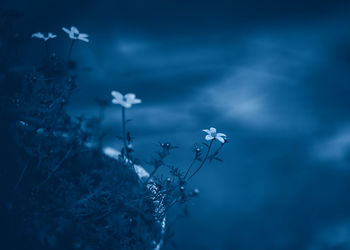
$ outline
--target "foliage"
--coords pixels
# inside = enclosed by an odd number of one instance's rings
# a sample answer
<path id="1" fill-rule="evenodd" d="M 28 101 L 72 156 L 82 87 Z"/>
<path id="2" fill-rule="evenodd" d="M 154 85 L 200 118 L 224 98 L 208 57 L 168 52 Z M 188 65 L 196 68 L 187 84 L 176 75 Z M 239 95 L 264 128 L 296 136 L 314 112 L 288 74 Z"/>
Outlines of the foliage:
<path id="1" fill-rule="evenodd" d="M 133 158 L 130 132 L 126 130 L 125 108 L 140 102 L 133 94 L 126 95 L 125 101 L 119 92 L 117 103 L 122 104 L 123 126 L 123 135 L 120 139 L 125 143 L 119 158 L 111 158 L 103 153 L 101 124 L 104 118 L 104 109 L 110 102 L 99 99 L 95 100 L 101 109 L 98 118 L 71 117 L 66 113 L 65 108 L 76 85 L 78 63 L 70 58 L 73 46 L 73 40 L 66 60 L 60 59 L 55 53 L 49 53 L 47 40 L 55 38 L 52 34 L 46 37 L 41 33 L 36 33 L 32 36 L 42 39 L 47 50 L 45 62 L 40 65 L 27 68 L 21 66 L 15 52 L 20 40 L 10 27 L 14 19 L 20 16 L 15 12 L 3 12 L 0 25 L 1 45 L 0 94 L 2 123 L 0 129 L 1 139 L 0 195 L 1 237 L 7 249 L 151 249 L 160 248 L 169 233 L 166 218 L 170 209 L 178 204 L 187 213 L 188 201 L 200 193 L 197 189 L 188 191 L 185 187 L 189 179 L 198 172 L 207 160 L 220 160 L 217 156 L 224 143 L 211 155 L 210 150 L 215 137 L 214 132 L 204 158 L 198 145 L 194 149 L 194 158 L 186 172 L 167 164 L 165 159 L 175 147 L 168 142 L 159 144 L 160 150 L 148 164 L 154 167 L 148 178 L 140 178 L 135 171 L 137 160 Z M 170 177 L 156 176 L 157 172 L 163 166 L 169 169 Z M 194 173 L 189 175 L 196 163 L 200 164 Z M 226 136 L 222 133 L 220 139 L 226 141 Z"/>

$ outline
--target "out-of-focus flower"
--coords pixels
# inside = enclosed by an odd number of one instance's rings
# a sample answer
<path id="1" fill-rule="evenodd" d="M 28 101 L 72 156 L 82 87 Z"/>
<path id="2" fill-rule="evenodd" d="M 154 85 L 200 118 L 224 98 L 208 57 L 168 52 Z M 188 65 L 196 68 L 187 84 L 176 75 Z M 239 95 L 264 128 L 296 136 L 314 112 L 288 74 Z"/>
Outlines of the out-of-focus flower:
<path id="1" fill-rule="evenodd" d="M 217 133 L 217 132 L 216 128 L 211 127 L 209 130 L 207 129 L 202 130 L 207 133 L 206 137 L 204 138 L 209 141 L 212 140 L 216 139 L 222 143 L 225 143 L 226 141 L 226 135 L 222 133 Z"/>
<path id="2" fill-rule="evenodd" d="M 80 33 L 78 29 L 76 27 L 72 26 L 70 30 L 66 28 L 63 27 L 62 30 L 66 32 L 72 40 L 73 39 L 77 39 L 81 40 L 85 42 L 89 42 L 88 37 L 88 35 L 83 33 Z"/>
<path id="3" fill-rule="evenodd" d="M 134 104 L 138 104 L 142 102 L 141 100 L 136 98 L 135 94 L 130 93 L 125 95 L 123 95 L 120 93 L 116 91 L 112 91 L 111 94 L 113 97 L 112 103 L 115 104 L 119 104 L 124 107 L 127 108 L 133 107 L 131 106 Z"/>
<path id="4" fill-rule="evenodd" d="M 33 34 L 32 33 L 32 38 L 34 37 L 45 40 L 46 41 L 50 39 L 56 38 L 57 36 L 50 32 L 49 32 L 46 37 L 43 33 L 39 32 L 38 32 Z"/>
<path id="5" fill-rule="evenodd" d="M 198 196 L 200 192 L 199 189 L 195 188 L 192 193 L 193 195 L 194 196 Z"/>

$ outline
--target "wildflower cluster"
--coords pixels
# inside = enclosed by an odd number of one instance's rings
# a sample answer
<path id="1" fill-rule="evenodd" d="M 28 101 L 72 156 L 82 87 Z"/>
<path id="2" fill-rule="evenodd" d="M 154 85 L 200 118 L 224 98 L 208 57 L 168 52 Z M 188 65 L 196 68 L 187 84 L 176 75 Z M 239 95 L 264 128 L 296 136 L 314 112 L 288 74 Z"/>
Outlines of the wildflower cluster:
<path id="1" fill-rule="evenodd" d="M 49 53 L 48 42 L 58 36 L 50 32 L 45 35 L 39 31 L 31 36 L 44 41 L 47 53 L 47 60 L 41 65 L 28 69 L 13 71 L 12 68 L 20 68 L 16 61 L 6 60 L 1 75 L 4 80 L 1 84 L 0 99 L 3 122 L 0 133 L 9 143 L 1 162 L 0 181 L 0 197 L 3 214 L 1 229 L 6 231 L 10 224 L 12 229 L 8 234 L 6 241 L 14 249 L 65 249 L 160 249 L 170 228 L 169 211 L 177 205 L 187 214 L 189 201 L 199 195 L 199 190 L 190 188 L 188 183 L 207 163 L 216 160 L 221 161 L 219 153 L 227 141 L 226 134 L 218 133 L 214 127 L 202 130 L 207 133 L 203 139 L 209 142 L 193 146 L 193 158 L 187 167 L 176 167 L 168 163 L 168 156 L 178 147 L 169 142 L 159 142 L 159 150 L 151 160 L 143 162 L 133 157 L 133 138 L 128 130 L 127 110 L 143 102 L 131 92 L 124 95 L 117 91 L 111 91 L 112 98 L 99 98 L 95 100 L 99 108 L 98 115 L 90 118 L 82 117 L 70 117 L 65 110 L 71 95 L 76 86 L 76 63 L 70 59 L 75 41 L 89 42 L 88 35 L 81 32 L 74 25 L 70 29 L 62 28 L 71 40 L 67 59 L 62 59 L 54 53 Z M 117 137 L 122 140 L 123 146 L 120 151 L 109 147 L 103 147 L 104 130 L 103 125 L 105 109 L 112 103 L 121 106 L 121 135 Z M 1 36 L 10 36 L 11 32 L 0 27 Z M 11 48 L 11 39 L 6 40 L 5 47 Z"/>
<path id="2" fill-rule="evenodd" d="M 52 33 L 45 34 L 38 32 L 31 37 L 44 41 L 48 57 L 40 64 L 28 68 L 21 65 L 17 59 L 0 53 L 0 109 L 1 113 L 0 134 L 7 147 L 0 150 L 0 213 L 2 240 L 2 249 L 154 249 L 154 242 L 158 243 L 162 237 L 162 228 L 153 216 L 155 207 L 150 197 L 152 192 L 140 183 L 138 174 L 123 163 L 106 155 L 102 147 L 104 134 L 102 127 L 104 111 L 110 103 L 110 99 L 100 98 L 96 100 L 99 107 L 99 115 L 90 118 L 69 116 L 65 109 L 77 84 L 77 73 L 80 69 L 74 60 L 65 59 L 48 50 L 48 43 L 59 36 Z M 1 45 L 7 52 L 13 49 L 13 31 L 2 27 L 3 21 L 0 26 Z M 71 40 L 87 41 L 87 35 L 82 34 L 72 27 L 68 35 Z M 127 142 L 131 142 L 131 137 L 126 134 Z M 72 45 L 68 51 L 71 55 Z"/>
<path id="3" fill-rule="evenodd" d="M 209 144 L 203 143 L 207 148 L 203 157 L 202 148 L 196 145 L 193 147 L 194 157 L 186 172 L 182 172 L 179 168 L 169 165 L 165 161 L 168 155 L 177 147 L 168 142 L 159 142 L 160 149 L 148 164 L 153 168 L 151 172 L 144 181 L 145 186 L 152 191 L 151 199 L 156 207 L 154 211 L 154 216 L 163 228 L 163 235 L 169 231 L 169 223 L 165 223 L 169 213 L 170 209 L 176 205 L 180 206 L 186 215 L 188 211 L 188 202 L 194 197 L 199 196 L 199 190 L 196 188 L 188 192 L 186 186 L 187 182 L 198 173 L 208 160 L 210 161 L 215 160 L 221 161 L 218 155 L 223 146 L 227 141 L 226 135 L 222 133 L 218 133 L 216 129 L 212 127 L 209 129 L 202 130 L 207 133 L 205 140 L 210 142 Z M 112 91 L 111 94 L 113 98 L 111 103 L 121 105 L 122 121 L 122 136 L 119 138 L 123 140 L 124 145 L 121 156 L 129 164 L 133 165 L 133 159 L 130 154 L 132 150 L 130 146 L 130 132 L 126 128 L 126 123 L 125 112 L 135 104 L 143 102 L 135 97 L 137 96 L 131 93 L 124 95 L 117 91 Z M 167 167 L 171 177 L 156 176 L 156 174 L 161 167 Z M 221 145 L 212 153 L 213 142 L 217 140 Z M 144 201 L 140 201 L 140 208 L 144 205 Z M 197 162 L 199 165 L 193 170 Z M 162 243 L 161 241 L 158 245 L 159 247 Z"/>
<path id="4" fill-rule="evenodd" d="M 74 44 L 77 39 L 85 42 L 89 42 L 88 35 L 89 34 L 81 33 L 80 33 L 78 29 L 75 27 L 73 26 L 69 29 L 63 27 L 62 30 L 67 33 L 70 39 L 72 39 L 72 40 L 68 53 L 68 58 L 70 58 Z M 32 34 L 32 38 L 44 39 L 45 45 L 48 54 L 48 40 L 56 38 L 57 36 L 50 32 L 49 32 L 46 37 L 43 33 L 39 32 Z"/>

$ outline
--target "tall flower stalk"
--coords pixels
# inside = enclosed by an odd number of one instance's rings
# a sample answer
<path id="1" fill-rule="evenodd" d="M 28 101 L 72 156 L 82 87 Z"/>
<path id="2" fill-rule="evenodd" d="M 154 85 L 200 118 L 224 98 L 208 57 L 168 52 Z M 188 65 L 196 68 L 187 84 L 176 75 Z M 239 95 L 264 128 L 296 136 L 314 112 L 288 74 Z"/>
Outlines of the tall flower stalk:
<path id="1" fill-rule="evenodd" d="M 201 148 L 196 145 L 195 145 L 193 149 L 193 150 L 195 154 L 195 155 L 193 159 L 184 176 L 184 179 L 186 179 L 192 168 L 196 162 L 197 161 L 201 161 Z"/>
<path id="2" fill-rule="evenodd" d="M 39 32 L 32 34 L 32 38 L 34 38 L 43 39 L 44 41 L 45 48 L 46 50 L 46 54 L 49 59 L 49 48 L 48 43 L 49 39 L 52 39 L 57 37 L 57 36 L 50 32 L 49 32 L 46 37 L 43 33 L 40 32 Z"/>
<path id="3" fill-rule="evenodd" d="M 73 47 L 74 47 L 75 41 L 76 40 L 72 40 L 70 46 L 68 53 L 67 58 L 70 59 Z"/>
<path id="4" fill-rule="evenodd" d="M 211 140 L 210 144 L 209 145 L 205 156 L 201 162 L 198 168 L 190 175 L 186 181 L 188 181 L 195 175 L 196 175 L 203 166 L 207 160 L 212 146 L 214 140 Z"/>
<path id="5" fill-rule="evenodd" d="M 113 98 L 112 101 L 113 104 L 117 104 L 121 105 L 122 109 L 122 138 L 124 146 L 124 151 L 127 159 L 129 159 L 129 152 L 130 148 L 128 144 L 127 132 L 126 127 L 126 109 L 132 107 L 132 105 L 142 103 L 141 99 L 137 99 L 135 95 L 136 94 L 129 93 L 125 95 L 123 95 L 119 92 L 115 91 L 112 91 L 111 94 Z"/>
<path id="6" fill-rule="evenodd" d="M 76 27 L 73 26 L 69 29 L 63 27 L 62 30 L 68 34 L 70 39 L 72 40 L 71 43 L 68 53 L 68 59 L 70 59 L 73 47 L 74 47 L 75 42 L 77 39 L 85 42 L 89 42 L 87 34 L 81 33 L 79 31 Z"/>
<path id="7" fill-rule="evenodd" d="M 122 106 L 122 133 L 123 141 L 126 157 L 129 158 L 129 155 L 128 154 L 129 148 L 127 144 L 126 129 L 126 123 L 125 112 L 125 108 L 126 107 Z"/>

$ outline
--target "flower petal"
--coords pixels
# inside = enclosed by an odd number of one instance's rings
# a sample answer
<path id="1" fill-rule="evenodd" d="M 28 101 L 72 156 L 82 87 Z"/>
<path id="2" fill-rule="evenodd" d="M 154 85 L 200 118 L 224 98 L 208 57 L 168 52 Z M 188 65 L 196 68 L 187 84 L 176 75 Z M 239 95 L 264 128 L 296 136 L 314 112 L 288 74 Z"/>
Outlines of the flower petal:
<path id="1" fill-rule="evenodd" d="M 116 91 L 112 91 L 111 94 L 114 98 L 114 99 L 118 101 L 122 101 L 123 100 L 123 96 L 120 92 Z"/>
<path id="2" fill-rule="evenodd" d="M 141 99 L 135 99 L 130 102 L 132 104 L 138 104 L 142 102 Z"/>
<path id="3" fill-rule="evenodd" d="M 63 27 L 62 30 L 68 34 L 70 34 L 71 33 L 69 29 L 68 31 L 68 29 Z"/>
<path id="4" fill-rule="evenodd" d="M 89 42 L 90 41 L 86 38 L 78 36 L 78 39 L 81 40 L 85 42 Z"/>
<path id="5" fill-rule="evenodd" d="M 218 136 L 214 137 L 222 143 L 225 143 L 225 139 L 222 137 Z"/>
<path id="6" fill-rule="evenodd" d="M 136 98 L 135 94 L 131 93 L 129 93 L 125 95 L 126 101 L 127 102 L 131 104 L 138 104 L 142 102 L 141 99 L 136 99 Z"/>
<path id="7" fill-rule="evenodd" d="M 222 137 L 226 137 L 226 135 L 222 133 L 217 133 L 216 136 Z"/>
<path id="8" fill-rule="evenodd" d="M 206 135 L 205 139 L 209 141 L 209 140 L 213 140 L 214 138 L 214 137 L 210 135 Z"/>
<path id="9" fill-rule="evenodd" d="M 131 104 L 127 102 L 122 101 L 120 104 L 124 107 L 127 108 L 131 108 L 132 104 Z"/>
<path id="10" fill-rule="evenodd" d="M 112 99 L 112 103 L 115 104 L 120 104 L 122 102 L 116 99 Z"/>
<path id="11" fill-rule="evenodd" d="M 129 101 L 130 99 L 130 101 L 135 99 L 136 95 L 135 97 L 135 94 L 131 93 L 129 93 L 125 95 L 126 100 Z"/>
<path id="12" fill-rule="evenodd" d="M 71 29 L 70 33 L 71 32 L 75 34 L 79 34 L 79 30 L 74 26 L 72 26 Z"/>
<path id="13" fill-rule="evenodd" d="M 73 34 L 75 33 L 69 33 L 69 37 L 72 39 L 77 39 L 77 37 Z"/>
<path id="14" fill-rule="evenodd" d="M 79 36 L 79 38 L 87 38 L 88 36 L 88 34 L 82 33 L 80 33 Z"/>
<path id="15" fill-rule="evenodd" d="M 34 37 L 44 39 L 44 35 L 40 32 L 38 32 L 33 34 L 32 35 L 32 39 Z"/>
<path id="16" fill-rule="evenodd" d="M 211 127 L 210 128 L 210 132 L 212 133 L 216 133 L 217 130 L 215 129 L 217 128 Z"/>
<path id="17" fill-rule="evenodd" d="M 206 134 L 210 134 L 210 130 L 206 129 L 205 129 L 201 131 L 208 133 Z"/>
<path id="18" fill-rule="evenodd" d="M 57 36 L 53 34 L 54 33 L 49 32 L 48 34 L 48 38 L 55 38 Z"/>

